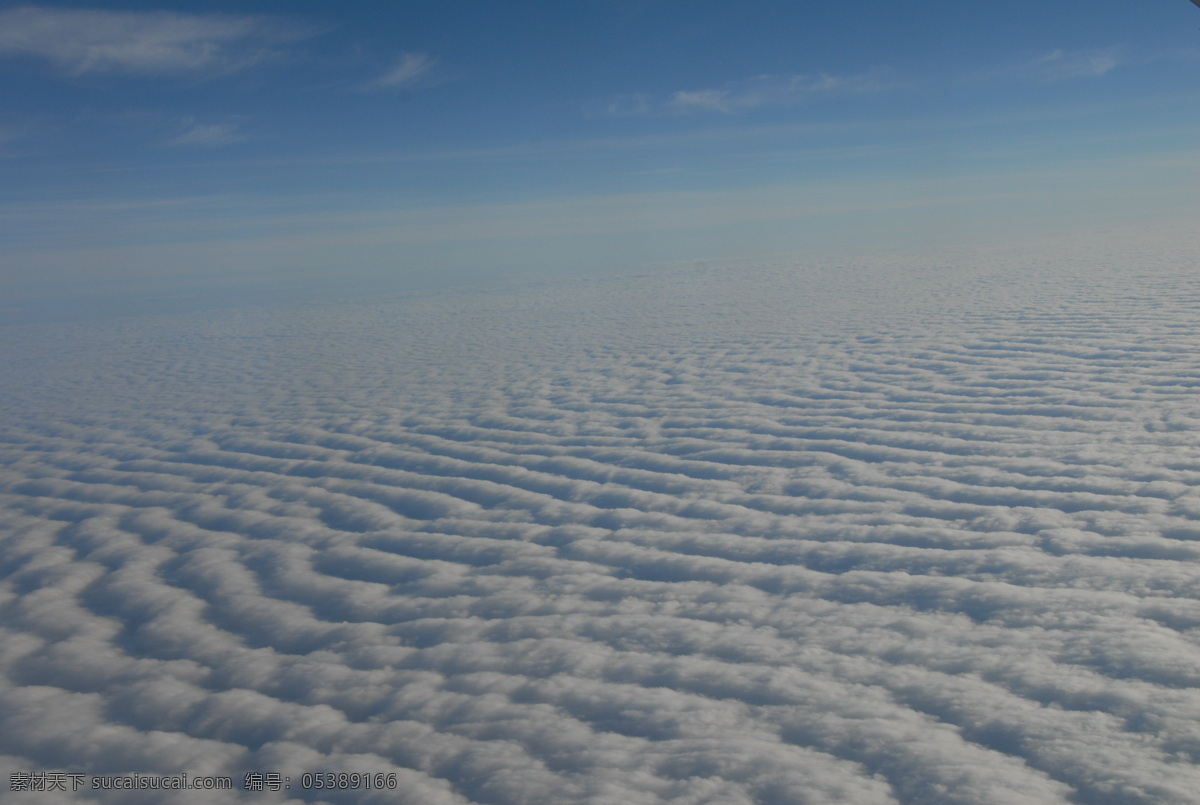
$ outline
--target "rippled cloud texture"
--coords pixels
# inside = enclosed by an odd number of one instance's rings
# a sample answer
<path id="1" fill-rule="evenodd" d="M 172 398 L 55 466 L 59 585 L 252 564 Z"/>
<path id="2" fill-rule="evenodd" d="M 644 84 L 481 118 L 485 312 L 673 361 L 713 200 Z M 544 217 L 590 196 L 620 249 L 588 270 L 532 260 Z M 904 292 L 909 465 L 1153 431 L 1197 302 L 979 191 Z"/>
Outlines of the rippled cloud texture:
<path id="1" fill-rule="evenodd" d="M 1200 417 L 1194 254 L 1070 248 L 1064 257 L 976 254 L 849 264 L 771 263 L 664 267 L 639 276 L 435 290 L 393 299 L 5 329 L 1 458 L 0 770 L 229 774 L 272 769 L 292 776 L 288 793 L 186 793 L 174 802 L 651 803 L 1200 803 Z M 398 792 L 307 794 L 294 786 L 302 772 L 396 771 Z M 83 791 L 76 795 L 6 794 L 5 802 L 159 802 L 159 795 Z"/>

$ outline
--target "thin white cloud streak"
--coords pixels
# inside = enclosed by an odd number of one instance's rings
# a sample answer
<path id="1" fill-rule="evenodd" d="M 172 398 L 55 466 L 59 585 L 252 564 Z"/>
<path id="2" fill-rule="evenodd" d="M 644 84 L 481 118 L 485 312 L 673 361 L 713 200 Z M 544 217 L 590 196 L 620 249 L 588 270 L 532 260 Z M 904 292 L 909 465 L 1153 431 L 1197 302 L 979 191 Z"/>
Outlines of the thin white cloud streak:
<path id="1" fill-rule="evenodd" d="M 604 107 L 606 114 L 617 117 L 641 116 L 658 113 L 685 114 L 706 112 L 711 113 L 733 114 L 765 108 L 791 106 L 816 96 L 846 94 L 875 93 L 895 89 L 901 86 L 889 70 L 879 68 L 851 76 L 835 76 L 823 73 L 815 75 L 763 75 L 728 83 L 718 87 L 676 91 L 665 98 L 657 98 L 647 93 L 633 93 L 618 95 Z"/>
<path id="2" fill-rule="evenodd" d="M 676 112 L 702 111 L 732 113 L 766 107 L 793 105 L 815 95 L 878 92 L 896 88 L 898 84 L 888 71 L 876 70 L 846 78 L 822 74 L 816 76 L 802 75 L 786 77 L 766 75 L 716 88 L 675 92 L 666 105 Z"/>
<path id="3" fill-rule="evenodd" d="M 297 27 L 264 17 L 188 14 L 162 11 L 140 12 L 51 8 L 27 6 L 0 11 L 0 55 L 33 57 L 47 61 L 69 76 L 107 73 L 151 76 L 226 72 L 247 67 L 270 56 L 275 43 L 306 34 Z"/>
<path id="4" fill-rule="evenodd" d="M 369 90 L 410 88 L 428 79 L 430 72 L 436 64 L 437 60 L 425 54 L 412 52 L 403 54 L 394 67 L 379 77 L 365 85 L 364 88 Z"/>
<path id="5" fill-rule="evenodd" d="M 188 120 L 184 131 L 168 140 L 166 144 L 170 146 L 195 147 L 218 147 L 242 142 L 246 140 L 248 136 L 241 132 L 239 124 L 230 122 L 207 124 L 198 123 Z"/>
<path id="6" fill-rule="evenodd" d="M 1044 81 L 1058 81 L 1079 78 L 1096 77 L 1104 75 L 1119 65 L 1120 61 L 1115 52 L 1065 53 L 1059 49 L 1025 65 L 1024 71 L 1037 76 Z"/>
<path id="7" fill-rule="evenodd" d="M 648 93 L 625 93 L 617 96 L 605 105 L 605 113 L 615 117 L 622 117 L 641 116 L 649 114 L 654 110 L 654 100 Z"/>
<path id="8" fill-rule="evenodd" d="M 1021 63 L 1000 68 L 984 74 L 980 78 L 992 79 L 999 78 L 1018 79 L 1043 83 L 1054 83 L 1071 80 L 1102 77 L 1120 66 L 1124 60 L 1118 48 L 1103 50 L 1075 51 L 1056 50 Z"/>

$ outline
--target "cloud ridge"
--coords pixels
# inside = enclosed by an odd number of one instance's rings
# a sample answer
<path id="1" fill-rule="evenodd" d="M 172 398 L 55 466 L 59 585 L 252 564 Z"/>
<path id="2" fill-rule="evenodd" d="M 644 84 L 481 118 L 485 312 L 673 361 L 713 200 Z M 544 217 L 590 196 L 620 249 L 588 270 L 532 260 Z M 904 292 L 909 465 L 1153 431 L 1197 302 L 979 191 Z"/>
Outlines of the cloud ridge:
<path id="1" fill-rule="evenodd" d="M 857 805 L 1106 802 L 1189 803 L 1200 785 L 1200 642 L 1200 449 L 1194 345 L 1195 255 L 1102 246 L 1085 258 L 1024 255 L 802 265 L 780 261 L 661 268 L 641 275 L 470 288 L 357 303 L 8 330 L 21 352 L 0 354 L 7 409 L 0 434 L 0 771 L 58 767 L 98 773 L 392 772 L 403 781 L 401 794 L 330 793 L 330 802 L 534 803 L 581 802 L 836 802 Z M 130 802 L 100 791 L 80 800 Z M 218 803 L 263 796 L 237 791 Z"/>

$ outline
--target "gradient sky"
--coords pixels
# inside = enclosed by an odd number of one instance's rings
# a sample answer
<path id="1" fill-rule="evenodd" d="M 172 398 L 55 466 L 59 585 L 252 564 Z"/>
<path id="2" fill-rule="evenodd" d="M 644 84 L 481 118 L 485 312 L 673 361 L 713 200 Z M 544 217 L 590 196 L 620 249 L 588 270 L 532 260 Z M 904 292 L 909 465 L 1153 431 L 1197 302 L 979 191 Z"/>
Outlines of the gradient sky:
<path id="1" fill-rule="evenodd" d="M 1185 0 L 860 3 L 479 2 L 329 3 L 254 1 L 104 4 L 0 6 L 0 289 L 3 313 L 18 316 L 30 303 L 96 293 L 126 295 L 149 288 L 185 294 L 222 287 L 353 284 L 354 278 L 522 268 L 595 271 L 650 262 L 778 253 L 910 252 L 953 241 L 1004 242 L 1057 231 L 1086 232 L 1196 216 L 1200 118 L 1200 10 Z"/>

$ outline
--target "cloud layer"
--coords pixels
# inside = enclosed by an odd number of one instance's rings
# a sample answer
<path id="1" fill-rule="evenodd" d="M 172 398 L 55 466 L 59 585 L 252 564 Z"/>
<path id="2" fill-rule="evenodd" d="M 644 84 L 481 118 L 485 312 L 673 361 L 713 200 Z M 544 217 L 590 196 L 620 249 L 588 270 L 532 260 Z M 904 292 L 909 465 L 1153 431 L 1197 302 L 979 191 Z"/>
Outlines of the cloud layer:
<path id="1" fill-rule="evenodd" d="M 505 803 L 1195 803 L 1200 784 L 1200 506 L 1191 255 L 1135 257 L 902 260 L 810 267 L 787 264 L 675 267 L 642 276 L 438 291 L 395 300 L 46 328 L 10 326 L 2 366 L 9 413 L 0 434 L 1 526 L 0 769 L 241 775 L 244 770 L 398 772 L 398 793 L 206 794 L 177 801 Z M 155 801 L 85 791 L 71 801 Z"/>

